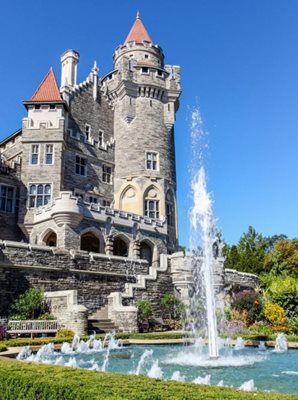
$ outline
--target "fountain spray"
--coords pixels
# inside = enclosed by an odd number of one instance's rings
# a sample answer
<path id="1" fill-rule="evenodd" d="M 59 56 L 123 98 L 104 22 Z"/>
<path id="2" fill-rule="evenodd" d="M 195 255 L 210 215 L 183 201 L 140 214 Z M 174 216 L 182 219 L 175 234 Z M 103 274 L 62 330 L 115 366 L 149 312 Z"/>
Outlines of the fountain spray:
<path id="1" fill-rule="evenodd" d="M 208 336 L 209 358 L 218 358 L 216 308 L 213 273 L 213 269 L 215 264 L 214 247 L 218 241 L 215 221 L 213 216 L 212 201 L 211 197 L 207 190 L 205 171 L 202 165 L 202 154 L 200 144 L 200 140 L 204 134 L 202 127 L 202 121 L 198 108 L 192 112 L 192 138 L 193 158 L 201 165 L 198 172 L 194 173 L 195 164 L 192 165 L 192 175 L 193 177 L 191 186 L 193 197 L 193 205 L 190 211 L 190 222 L 191 226 L 190 245 L 192 252 L 192 258 L 191 262 L 194 281 L 194 288 L 193 297 L 190 302 L 191 308 L 197 306 L 203 295 L 205 299 L 205 307 Z M 197 315 L 196 310 L 191 310 L 192 315 Z M 202 248 L 198 251 L 198 245 Z"/>

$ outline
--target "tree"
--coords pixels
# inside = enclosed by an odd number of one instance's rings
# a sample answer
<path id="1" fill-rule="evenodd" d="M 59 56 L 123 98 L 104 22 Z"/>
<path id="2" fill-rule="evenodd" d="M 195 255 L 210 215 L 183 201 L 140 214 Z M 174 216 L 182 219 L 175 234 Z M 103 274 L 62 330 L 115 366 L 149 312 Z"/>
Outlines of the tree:
<path id="1" fill-rule="evenodd" d="M 14 313 L 13 318 L 15 319 L 19 319 L 23 320 L 36 318 L 41 314 L 43 310 L 44 300 L 44 295 L 43 291 L 39 290 L 40 289 L 31 288 L 19 296 L 12 307 L 12 312 Z"/>
<path id="2" fill-rule="evenodd" d="M 165 313 L 165 316 L 170 319 L 178 320 L 180 319 L 185 308 L 185 307 L 181 300 L 176 297 L 172 294 L 167 293 L 162 297 L 161 301 L 161 305 Z"/>
<path id="3" fill-rule="evenodd" d="M 265 258 L 264 263 L 265 270 L 269 271 L 275 275 L 290 275 L 294 277 L 298 277 L 298 239 L 284 239 L 276 242 L 272 250 L 267 255 Z"/>
<path id="4" fill-rule="evenodd" d="M 261 234 L 257 233 L 255 229 L 250 225 L 247 232 L 243 234 L 238 243 L 237 246 L 226 246 L 224 251 L 226 258 L 225 267 L 234 269 L 246 272 L 254 273 L 258 274 L 263 271 L 264 265 L 264 259 L 266 252 L 267 243 L 265 238 Z"/>

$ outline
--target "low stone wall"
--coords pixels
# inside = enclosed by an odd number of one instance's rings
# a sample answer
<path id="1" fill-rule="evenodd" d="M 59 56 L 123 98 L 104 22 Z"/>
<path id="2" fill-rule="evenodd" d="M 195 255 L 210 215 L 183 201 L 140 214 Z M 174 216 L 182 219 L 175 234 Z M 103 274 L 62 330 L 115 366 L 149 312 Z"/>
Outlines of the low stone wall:
<path id="1" fill-rule="evenodd" d="M 225 284 L 225 288 L 228 290 L 230 289 L 239 287 L 240 288 L 254 288 L 258 285 L 259 281 L 258 277 L 254 274 L 242 272 L 236 270 L 230 269 L 225 269 L 225 276 L 224 280 Z"/>
<path id="2" fill-rule="evenodd" d="M 149 270 L 147 261 L 141 260 L 133 260 L 127 258 L 82 252 L 64 251 L 43 246 L 35 246 L 19 242 L 0 241 L 0 315 L 7 315 L 9 308 L 18 296 L 29 288 L 34 287 L 40 288 L 47 292 L 66 290 L 77 290 L 78 303 L 85 306 L 92 312 L 107 304 L 107 296 L 112 292 L 124 291 L 125 284 L 136 282 L 136 274 L 147 274 Z"/>

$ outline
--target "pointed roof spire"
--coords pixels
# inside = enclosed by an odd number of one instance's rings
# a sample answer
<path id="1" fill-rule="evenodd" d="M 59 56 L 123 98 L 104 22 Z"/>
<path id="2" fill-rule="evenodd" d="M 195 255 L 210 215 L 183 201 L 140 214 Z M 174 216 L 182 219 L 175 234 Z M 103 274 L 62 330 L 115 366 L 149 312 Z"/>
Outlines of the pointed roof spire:
<path id="1" fill-rule="evenodd" d="M 40 102 L 63 101 L 62 97 L 61 97 L 55 76 L 52 67 L 51 67 L 49 71 L 42 81 L 33 95 L 30 99 L 29 101 L 32 102 Z"/>
<path id="2" fill-rule="evenodd" d="M 142 22 L 140 18 L 140 14 L 138 10 L 136 17 L 136 19 L 125 41 L 125 44 L 129 42 L 134 41 L 137 43 L 142 43 L 142 41 L 152 42 L 152 40 Z"/>

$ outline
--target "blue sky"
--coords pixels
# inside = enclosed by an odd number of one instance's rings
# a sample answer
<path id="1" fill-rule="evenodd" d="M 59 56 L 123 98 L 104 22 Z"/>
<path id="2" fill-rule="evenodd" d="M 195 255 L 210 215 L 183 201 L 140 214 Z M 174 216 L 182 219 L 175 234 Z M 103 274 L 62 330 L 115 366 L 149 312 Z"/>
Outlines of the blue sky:
<path id="1" fill-rule="evenodd" d="M 163 48 L 167 63 L 181 65 L 183 90 L 176 126 L 176 146 L 179 212 L 180 242 L 186 245 L 188 234 L 187 212 L 190 206 L 188 166 L 190 162 L 189 107 L 199 104 L 209 144 L 205 157 L 209 190 L 213 193 L 215 214 L 225 239 L 230 243 L 235 243 L 250 224 L 265 235 L 284 233 L 291 237 L 297 236 L 298 216 L 298 164 L 297 160 L 298 138 L 298 1 L 294 0 L 189 0 L 185 1 L 127 0 L 102 1 L 98 0 L 53 0 L 49 1 L 18 0 L 3 2 L 0 15 L 1 92 L 0 97 L 0 140 L 20 127 L 25 111 L 21 101 L 30 97 L 50 67 L 54 68 L 58 81 L 60 77 L 60 54 L 70 47 L 80 52 L 79 80 L 84 80 L 96 59 L 102 76 L 112 69 L 112 55 L 115 48 L 124 41 L 139 9 L 143 21 L 153 40 Z"/>

